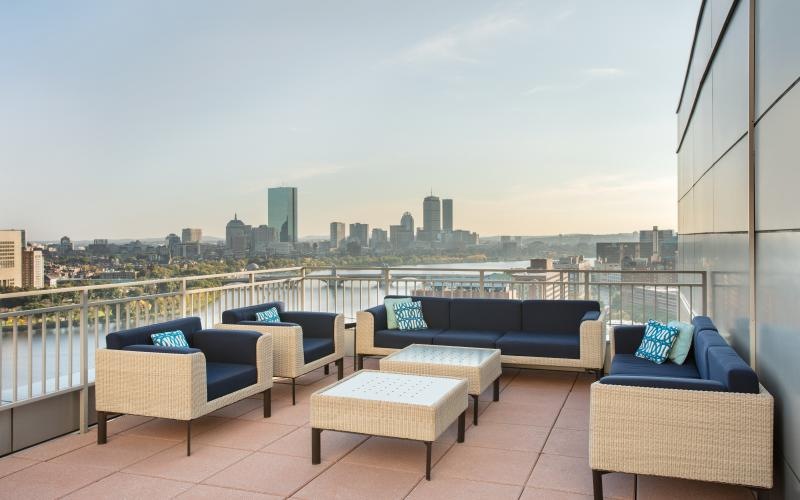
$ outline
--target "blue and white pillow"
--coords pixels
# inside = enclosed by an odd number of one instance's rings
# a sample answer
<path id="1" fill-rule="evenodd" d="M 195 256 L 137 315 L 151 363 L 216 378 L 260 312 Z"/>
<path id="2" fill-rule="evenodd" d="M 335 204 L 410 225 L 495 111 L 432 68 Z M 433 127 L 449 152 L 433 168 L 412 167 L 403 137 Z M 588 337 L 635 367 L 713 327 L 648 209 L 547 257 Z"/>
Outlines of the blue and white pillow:
<path id="1" fill-rule="evenodd" d="M 658 364 L 662 364 L 669 356 L 670 351 L 674 343 L 680 332 L 678 328 L 664 324 L 654 320 L 649 320 L 646 325 L 643 339 L 639 347 L 635 352 L 635 356 L 646 359 Z"/>
<path id="2" fill-rule="evenodd" d="M 154 345 L 164 347 L 182 347 L 186 348 L 190 347 L 182 331 L 180 330 L 157 333 L 151 335 L 151 339 Z"/>
<path id="3" fill-rule="evenodd" d="M 422 303 L 418 301 L 410 302 L 395 303 L 393 307 L 395 314 L 399 330 L 404 331 L 426 329 L 427 325 L 424 320 L 422 312 Z"/>
<path id="4" fill-rule="evenodd" d="M 256 317 L 257 321 L 265 323 L 276 323 L 281 321 L 278 311 L 276 307 L 273 307 L 265 311 L 257 312 Z"/>

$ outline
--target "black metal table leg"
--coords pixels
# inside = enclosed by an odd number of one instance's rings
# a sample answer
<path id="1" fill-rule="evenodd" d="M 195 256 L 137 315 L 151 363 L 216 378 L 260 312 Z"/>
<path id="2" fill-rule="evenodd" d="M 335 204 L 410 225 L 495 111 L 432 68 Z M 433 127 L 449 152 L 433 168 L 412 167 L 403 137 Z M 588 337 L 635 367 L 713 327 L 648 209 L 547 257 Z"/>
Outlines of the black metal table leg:
<path id="1" fill-rule="evenodd" d="M 330 365 L 326 364 L 324 366 L 324 375 L 329 375 L 329 366 Z"/>
<path id="2" fill-rule="evenodd" d="M 292 378 L 292 405 L 295 405 L 296 403 L 296 382 L 295 378 Z"/>
<path id="3" fill-rule="evenodd" d="M 478 424 L 478 406 L 479 396 L 477 395 L 472 395 L 473 403 L 473 424 L 477 426 Z"/>
<path id="4" fill-rule="evenodd" d="M 106 412 L 98 411 L 97 414 L 97 423 L 98 427 L 97 432 L 97 444 L 105 444 L 107 441 L 107 416 Z"/>
<path id="5" fill-rule="evenodd" d="M 343 379 L 344 375 L 344 358 L 342 358 L 336 361 L 337 371 L 337 379 L 339 380 Z"/>
<path id="6" fill-rule="evenodd" d="M 604 472 L 597 470 L 592 470 L 593 486 L 594 500 L 603 500 L 603 485 L 602 480 Z"/>
<path id="7" fill-rule="evenodd" d="M 191 456 L 191 420 L 187 420 L 187 456 Z"/>
<path id="8" fill-rule="evenodd" d="M 500 394 L 500 378 L 498 375 L 498 377 L 493 383 L 493 401 L 497 402 L 498 400 L 499 402 Z"/>
<path id="9" fill-rule="evenodd" d="M 321 435 L 322 429 L 318 428 L 312 428 L 312 464 L 316 465 L 321 463 Z"/>
<path id="10" fill-rule="evenodd" d="M 463 443 L 465 439 L 465 428 L 466 410 L 460 414 L 458 418 L 458 431 L 457 442 Z"/>
<path id="11" fill-rule="evenodd" d="M 271 417 L 271 387 L 263 392 L 263 412 L 264 418 Z"/>
<path id="12" fill-rule="evenodd" d="M 433 443 L 429 441 L 425 441 L 426 449 L 426 480 L 430 480 L 431 472 L 432 444 Z"/>

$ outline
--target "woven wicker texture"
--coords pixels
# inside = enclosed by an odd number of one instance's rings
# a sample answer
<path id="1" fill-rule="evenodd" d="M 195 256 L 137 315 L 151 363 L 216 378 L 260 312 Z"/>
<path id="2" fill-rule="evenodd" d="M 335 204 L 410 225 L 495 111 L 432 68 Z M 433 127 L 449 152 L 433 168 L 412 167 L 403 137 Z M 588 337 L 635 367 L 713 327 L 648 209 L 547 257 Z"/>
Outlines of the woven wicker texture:
<path id="1" fill-rule="evenodd" d="M 462 347 L 440 346 L 414 344 L 408 347 L 380 360 L 379 365 L 381 371 L 424 375 L 453 377 L 467 380 L 469 395 L 479 395 L 501 375 L 502 371 L 499 350 Z"/>
<path id="2" fill-rule="evenodd" d="M 185 420 L 194 419 L 237 401 L 262 392 L 272 387 L 272 337 L 266 334 L 256 342 L 258 383 L 207 402 L 205 357 L 202 353 L 184 354 L 153 353 L 107 349 L 97 349 L 95 362 L 96 376 L 95 389 L 97 411 L 101 411 Z"/>
<path id="3" fill-rule="evenodd" d="M 597 320 L 582 321 L 580 328 L 580 359 L 501 355 L 501 362 L 510 365 L 533 366 L 552 366 L 597 369 L 603 368 L 605 355 L 605 327 L 604 314 Z M 356 335 L 357 339 L 357 354 L 368 355 L 386 356 L 399 350 L 374 346 L 374 319 L 371 313 L 361 310 L 357 315 Z"/>
<path id="4" fill-rule="evenodd" d="M 335 320 L 334 333 L 334 353 L 307 364 L 304 363 L 302 336 L 302 328 L 298 326 L 243 325 L 227 324 L 218 324 L 213 327 L 216 329 L 243 330 L 254 331 L 264 334 L 271 334 L 273 338 L 273 377 L 295 378 L 342 358 L 344 354 L 344 315 L 337 315 Z"/>
<path id="5" fill-rule="evenodd" d="M 366 370 L 361 370 L 337 383 L 311 395 L 311 426 L 317 428 L 434 442 L 468 407 L 466 380 L 436 377 L 423 377 Z M 426 392 L 440 390 L 433 404 L 415 403 L 413 396 L 409 395 L 409 403 L 375 399 L 375 394 L 381 390 L 406 392 L 412 394 L 417 390 Z M 358 388 L 350 389 L 351 395 L 330 395 L 325 392 L 343 384 L 353 385 L 366 374 L 377 374 L 363 390 L 369 395 L 369 399 L 357 397 Z M 436 379 L 446 380 L 448 384 L 440 384 L 437 390 Z M 375 387 L 376 378 L 381 386 Z"/>
<path id="6" fill-rule="evenodd" d="M 762 386 L 760 394 L 749 394 L 607 385 L 596 382 L 591 387 L 590 420 L 590 464 L 593 469 L 709 481 L 765 488 L 771 488 L 773 480 L 773 398 Z"/>

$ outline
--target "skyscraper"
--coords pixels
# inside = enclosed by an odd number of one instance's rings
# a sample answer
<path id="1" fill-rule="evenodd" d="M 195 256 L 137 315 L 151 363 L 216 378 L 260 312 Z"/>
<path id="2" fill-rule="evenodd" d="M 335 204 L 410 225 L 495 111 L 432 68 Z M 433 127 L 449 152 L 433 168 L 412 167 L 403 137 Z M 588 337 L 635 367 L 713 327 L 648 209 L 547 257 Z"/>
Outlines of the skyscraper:
<path id="1" fill-rule="evenodd" d="M 297 230 L 297 187 L 273 187 L 275 188 L 268 188 L 267 196 L 268 200 L 267 226 L 275 228 L 277 241 L 282 242 L 296 243 L 298 235 Z"/>
<path id="2" fill-rule="evenodd" d="M 441 206 L 440 199 L 437 197 L 432 195 L 425 198 L 423 204 L 423 230 L 427 233 L 437 233 L 441 231 Z"/>
<path id="3" fill-rule="evenodd" d="M 342 222 L 330 222 L 330 248 L 335 249 L 339 248 L 340 244 L 345 240 L 345 224 Z"/>
<path id="4" fill-rule="evenodd" d="M 250 244 L 252 227 L 239 220 L 235 213 L 234 219 L 228 222 L 226 226 L 226 253 L 236 258 L 241 258 L 247 256 L 250 250 Z"/>
<path id="5" fill-rule="evenodd" d="M 192 243 L 200 243 L 202 236 L 202 229 L 196 228 L 182 228 L 182 235 L 181 239 L 183 244 Z"/>
<path id="6" fill-rule="evenodd" d="M 350 239 L 354 241 L 358 241 L 361 246 L 368 246 L 369 230 L 369 225 L 361 223 L 354 223 L 350 225 Z"/>
<path id="7" fill-rule="evenodd" d="M 410 212 L 404 212 L 400 220 L 400 224 L 405 230 L 409 231 L 413 234 L 415 229 L 414 222 L 414 218 Z"/>
<path id="8" fill-rule="evenodd" d="M 24 248 L 21 253 L 22 259 L 22 286 L 26 288 L 32 288 L 37 289 L 44 288 L 44 261 L 42 251 L 34 248 Z"/>
<path id="9" fill-rule="evenodd" d="M 442 230 L 445 232 L 453 232 L 453 199 L 442 199 Z"/>
<path id="10" fill-rule="evenodd" d="M 0 230 L 0 287 L 21 287 L 23 282 L 22 275 L 22 249 L 21 245 L 23 234 L 21 230 Z"/>

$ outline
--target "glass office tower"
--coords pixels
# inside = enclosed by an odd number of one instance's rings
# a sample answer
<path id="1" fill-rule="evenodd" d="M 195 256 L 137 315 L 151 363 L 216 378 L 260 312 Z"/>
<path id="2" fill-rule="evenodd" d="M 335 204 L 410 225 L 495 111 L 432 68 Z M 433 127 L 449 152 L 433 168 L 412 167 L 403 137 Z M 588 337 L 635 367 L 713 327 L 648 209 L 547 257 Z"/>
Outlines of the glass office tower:
<path id="1" fill-rule="evenodd" d="M 297 187 L 276 187 L 274 188 L 268 188 L 267 197 L 268 204 L 267 225 L 275 229 L 276 239 L 281 242 L 297 243 Z"/>
<path id="2" fill-rule="evenodd" d="M 796 313 L 800 289 L 800 197 L 797 193 L 800 183 L 798 125 L 800 118 L 800 86 L 796 85 L 800 71 L 800 2 L 793 0 L 705 0 L 702 4 L 678 110 L 679 268 L 709 271 L 709 314 L 735 349 L 755 367 L 765 387 L 776 397 L 776 496 L 800 499 L 800 361 L 800 316 Z"/>

